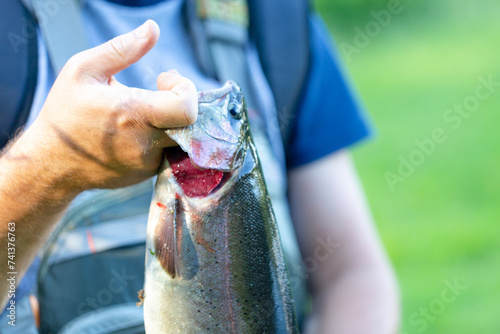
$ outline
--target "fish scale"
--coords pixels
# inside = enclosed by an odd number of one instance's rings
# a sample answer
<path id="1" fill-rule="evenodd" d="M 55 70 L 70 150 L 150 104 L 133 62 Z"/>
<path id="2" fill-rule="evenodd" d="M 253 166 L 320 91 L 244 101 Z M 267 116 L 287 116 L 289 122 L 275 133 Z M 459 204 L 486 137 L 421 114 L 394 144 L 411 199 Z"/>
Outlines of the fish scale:
<path id="1" fill-rule="evenodd" d="M 222 119 L 227 126 L 226 117 L 235 117 L 228 109 L 237 104 L 241 106 L 239 118 L 230 122 L 244 143 L 240 140 L 234 143 L 239 147 L 232 147 L 225 142 L 221 146 L 234 157 L 234 161 L 225 161 L 222 170 L 230 175 L 224 184 L 206 196 L 187 196 L 177 181 L 167 158 L 158 179 L 148 221 L 144 307 L 145 326 L 148 333 L 298 333 L 293 302 L 288 282 L 286 268 L 276 223 L 255 147 L 252 141 L 243 99 L 238 86 L 229 81 L 223 88 L 214 92 L 203 92 L 204 102 L 212 107 L 205 110 L 200 102 L 200 112 L 207 110 L 218 113 L 213 119 Z M 200 141 L 205 145 L 217 146 L 224 138 L 211 138 Z M 178 131 L 182 135 L 185 144 L 200 138 L 185 138 L 197 131 Z M 183 146 L 189 157 L 194 160 L 188 144 Z M 233 170 L 227 171 L 228 165 L 232 166 Z M 211 146 L 207 151 L 215 152 Z M 210 165 L 215 171 L 217 166 Z"/>

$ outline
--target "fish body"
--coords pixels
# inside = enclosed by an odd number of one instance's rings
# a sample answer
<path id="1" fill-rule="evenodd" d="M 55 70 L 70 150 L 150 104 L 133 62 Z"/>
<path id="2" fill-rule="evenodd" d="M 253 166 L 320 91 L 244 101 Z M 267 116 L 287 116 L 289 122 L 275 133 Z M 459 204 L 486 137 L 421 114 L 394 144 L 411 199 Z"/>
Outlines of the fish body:
<path id="1" fill-rule="evenodd" d="M 148 220 L 144 306 L 145 327 L 147 333 L 298 333 L 293 302 L 288 282 L 284 259 L 276 223 L 257 154 L 251 135 L 244 100 L 239 87 L 231 81 L 218 90 L 199 93 L 199 116 L 197 122 L 189 127 L 166 131 L 181 147 L 167 149 L 165 162 L 158 177 Z"/>

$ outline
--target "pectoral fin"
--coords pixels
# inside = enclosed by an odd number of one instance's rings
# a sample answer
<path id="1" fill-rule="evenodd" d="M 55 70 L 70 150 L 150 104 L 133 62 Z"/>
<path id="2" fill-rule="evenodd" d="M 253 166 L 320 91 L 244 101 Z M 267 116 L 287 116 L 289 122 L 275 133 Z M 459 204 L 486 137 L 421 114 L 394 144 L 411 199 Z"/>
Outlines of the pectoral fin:
<path id="1" fill-rule="evenodd" d="M 154 254 L 164 269 L 169 275 L 170 277 L 174 278 L 179 275 L 179 263 L 177 245 L 177 217 L 179 210 L 179 199 L 175 198 L 172 205 L 168 206 L 158 203 L 158 205 L 162 211 L 160 215 L 161 221 L 157 225 L 154 234 L 154 244 L 155 250 Z"/>

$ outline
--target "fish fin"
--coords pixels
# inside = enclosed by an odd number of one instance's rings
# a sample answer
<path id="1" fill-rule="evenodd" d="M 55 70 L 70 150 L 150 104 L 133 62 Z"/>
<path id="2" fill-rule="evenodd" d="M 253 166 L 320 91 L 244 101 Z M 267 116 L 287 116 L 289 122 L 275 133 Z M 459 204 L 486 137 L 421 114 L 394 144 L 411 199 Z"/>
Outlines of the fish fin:
<path id="1" fill-rule="evenodd" d="M 177 216 L 179 209 L 179 199 L 175 198 L 172 210 L 162 209 L 162 213 L 160 216 L 163 221 L 158 223 L 155 232 L 154 243 L 155 241 L 155 255 L 163 268 L 169 275 L 172 279 L 179 275 L 178 264 L 177 239 Z"/>

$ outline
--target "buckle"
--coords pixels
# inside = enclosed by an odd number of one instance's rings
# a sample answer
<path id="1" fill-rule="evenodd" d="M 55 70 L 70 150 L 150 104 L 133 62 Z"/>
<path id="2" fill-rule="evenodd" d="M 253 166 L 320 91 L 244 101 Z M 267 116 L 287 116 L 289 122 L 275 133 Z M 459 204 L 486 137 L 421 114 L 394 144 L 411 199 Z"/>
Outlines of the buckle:
<path id="1" fill-rule="evenodd" d="M 247 2 L 246 0 L 196 0 L 197 6 L 197 13 L 200 19 L 222 21 L 222 22 L 236 24 L 248 27 L 249 22 L 249 18 Z"/>

